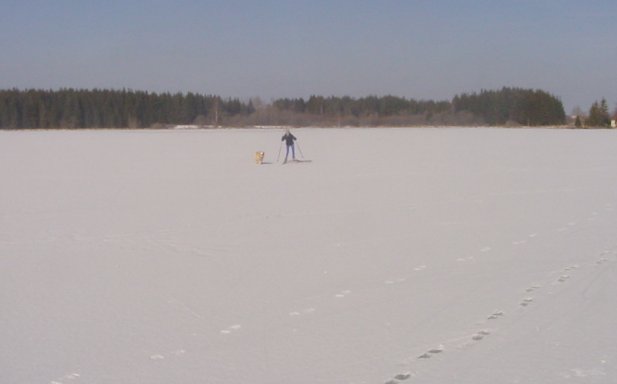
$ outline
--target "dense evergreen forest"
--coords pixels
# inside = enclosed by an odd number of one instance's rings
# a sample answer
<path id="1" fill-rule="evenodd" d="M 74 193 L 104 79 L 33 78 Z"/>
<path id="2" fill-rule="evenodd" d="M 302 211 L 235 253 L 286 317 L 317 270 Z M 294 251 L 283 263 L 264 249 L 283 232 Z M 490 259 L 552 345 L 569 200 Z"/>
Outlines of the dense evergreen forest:
<path id="1" fill-rule="evenodd" d="M 0 127 L 5 128 L 136 128 L 198 123 L 205 124 L 209 116 L 214 124 L 218 119 L 218 113 L 230 116 L 239 115 L 248 115 L 254 112 L 249 104 L 243 103 L 238 99 L 224 100 L 217 96 L 201 95 L 192 93 L 182 94 L 164 93 L 160 94 L 138 91 L 88 90 L 63 89 L 58 91 L 44 90 L 10 90 L 0 91 Z"/>
<path id="2" fill-rule="evenodd" d="M 300 126 L 406 126 L 429 125 L 515 125 L 536 126 L 565 124 L 565 114 L 561 100 L 543 91 L 514 88 L 504 88 L 497 91 L 482 91 L 478 93 L 457 95 L 450 101 L 416 100 L 393 96 L 370 96 L 361 98 L 312 96 L 306 100 L 302 98 L 291 99 L 287 98 L 275 100 L 268 104 L 256 99 L 245 101 L 238 99 L 224 99 L 218 96 L 189 93 L 153 93 L 129 90 L 84 90 L 72 89 L 50 90 L 0 90 L 0 129 L 42 128 L 135 128 L 166 127 L 180 125 L 223 126 L 287 125 Z"/>
<path id="3" fill-rule="evenodd" d="M 482 116 L 486 123 L 490 125 L 501 125 L 510 123 L 529 126 L 543 126 L 565 123 L 565 112 L 561 101 L 542 90 L 530 90 L 511 88 L 504 88 L 499 91 L 483 91 L 478 94 L 464 94 L 455 96 L 452 102 L 453 108 L 457 111 L 468 111 L 477 116 Z"/>

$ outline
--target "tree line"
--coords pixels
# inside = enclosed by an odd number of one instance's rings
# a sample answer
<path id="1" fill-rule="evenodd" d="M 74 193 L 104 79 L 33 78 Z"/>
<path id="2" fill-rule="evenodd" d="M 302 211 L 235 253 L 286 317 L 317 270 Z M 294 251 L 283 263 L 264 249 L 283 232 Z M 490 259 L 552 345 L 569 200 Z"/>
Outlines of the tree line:
<path id="1" fill-rule="evenodd" d="M 483 117 L 488 125 L 500 125 L 509 124 L 531 126 L 541 126 L 563 124 L 566 118 L 562 102 L 557 98 L 541 90 L 535 90 L 505 87 L 498 91 L 484 90 L 479 93 L 456 95 L 451 103 L 456 111 L 464 110 Z"/>
<path id="2" fill-rule="evenodd" d="M 244 103 L 237 99 L 223 99 L 217 96 L 191 93 L 162 94 L 128 90 L 78 90 L 74 89 L 48 90 L 12 90 L 0 90 L 0 128 L 24 128 L 138 128 L 185 124 L 218 124 L 218 120 L 227 115 L 248 115 L 254 112 L 250 103 Z"/>
<path id="3" fill-rule="evenodd" d="M 611 119 L 608 108 L 608 105 L 605 99 L 603 99 L 599 102 L 595 100 L 590 108 L 588 116 L 585 118 L 581 119 L 581 116 L 576 115 L 575 126 L 578 127 L 601 127 L 605 128 L 610 127 Z M 617 109 L 615 112 L 615 118 L 617 118 Z"/>
<path id="4" fill-rule="evenodd" d="M 7 129 L 38 128 L 144 128 L 183 125 L 216 126 L 290 125 L 295 126 L 404 126 L 429 125 L 564 125 L 565 115 L 560 99 L 543 91 L 514 88 L 502 88 L 501 90 L 457 95 L 450 101 L 417 100 L 394 96 L 340 97 L 326 97 L 314 95 L 308 98 L 281 98 L 265 104 L 258 99 L 245 101 L 235 98 L 224 99 L 218 96 L 192 93 L 156 93 L 128 90 L 95 90 L 72 89 L 48 90 L 0 90 L 0 128 Z"/>

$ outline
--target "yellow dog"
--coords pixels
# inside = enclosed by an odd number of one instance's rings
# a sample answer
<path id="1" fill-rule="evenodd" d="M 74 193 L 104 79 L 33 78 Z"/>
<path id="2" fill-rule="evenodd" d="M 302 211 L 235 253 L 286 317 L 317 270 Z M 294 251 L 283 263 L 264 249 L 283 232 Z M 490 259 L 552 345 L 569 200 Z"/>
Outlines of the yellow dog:
<path id="1" fill-rule="evenodd" d="M 257 151 L 255 154 L 255 158 L 256 164 L 262 164 L 263 160 L 264 160 L 265 152 L 261 151 Z"/>

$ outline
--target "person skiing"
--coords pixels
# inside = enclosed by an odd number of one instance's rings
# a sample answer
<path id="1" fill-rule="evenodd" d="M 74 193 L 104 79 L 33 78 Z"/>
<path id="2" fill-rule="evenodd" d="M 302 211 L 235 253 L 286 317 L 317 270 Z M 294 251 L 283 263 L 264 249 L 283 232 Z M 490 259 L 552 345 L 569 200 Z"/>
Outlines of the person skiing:
<path id="1" fill-rule="evenodd" d="M 294 142 L 297 138 L 290 132 L 289 128 L 287 128 L 284 135 L 282 136 L 281 141 L 285 141 L 286 147 L 286 154 L 283 163 L 286 163 L 287 161 L 290 150 L 291 149 L 292 156 L 292 160 L 294 161 L 296 160 L 295 155 L 295 147 Z"/>

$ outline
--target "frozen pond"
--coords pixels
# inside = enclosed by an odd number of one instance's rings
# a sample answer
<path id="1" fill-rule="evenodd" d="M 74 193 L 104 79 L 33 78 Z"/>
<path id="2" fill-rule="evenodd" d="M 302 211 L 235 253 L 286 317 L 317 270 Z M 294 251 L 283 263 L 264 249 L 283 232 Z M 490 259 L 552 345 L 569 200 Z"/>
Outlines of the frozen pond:
<path id="1" fill-rule="evenodd" d="M 617 131 L 467 128 L 421 129 L 294 129 L 305 163 L 277 164 L 282 129 L 254 129 L 158 131 L 0 131 L 0 382 L 57 384 L 226 383 L 512 383 L 617 382 L 617 306 Z M 265 150 L 265 165 L 255 165 L 254 153 Z"/>

